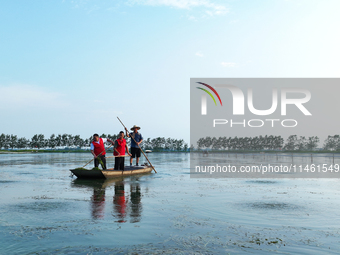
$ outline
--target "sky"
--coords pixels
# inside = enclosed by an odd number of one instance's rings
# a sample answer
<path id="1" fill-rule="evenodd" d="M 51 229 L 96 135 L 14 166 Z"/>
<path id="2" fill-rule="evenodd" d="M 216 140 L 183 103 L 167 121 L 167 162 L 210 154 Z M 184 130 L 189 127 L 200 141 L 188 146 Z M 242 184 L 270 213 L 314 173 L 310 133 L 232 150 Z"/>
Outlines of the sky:
<path id="1" fill-rule="evenodd" d="M 338 27 L 340 23 L 340 0 L 224 0 L 131 0 L 125 1 L 99 0 L 57 0 L 53 1 L 37 0 L 0 0 L 0 133 L 13 134 L 30 139 L 35 134 L 41 133 L 48 137 L 52 134 L 72 134 L 87 138 L 94 133 L 117 134 L 122 128 L 117 115 L 128 128 L 138 124 L 144 137 L 170 137 L 184 140 L 189 144 L 190 132 L 190 78 L 269 77 L 340 77 L 340 35 Z"/>

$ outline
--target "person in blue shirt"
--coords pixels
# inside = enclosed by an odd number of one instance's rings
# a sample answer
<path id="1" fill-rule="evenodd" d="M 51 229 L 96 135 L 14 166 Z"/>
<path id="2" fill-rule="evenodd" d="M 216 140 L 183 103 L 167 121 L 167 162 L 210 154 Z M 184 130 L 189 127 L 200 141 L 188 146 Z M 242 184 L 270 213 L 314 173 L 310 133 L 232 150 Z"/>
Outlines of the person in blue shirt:
<path id="1" fill-rule="evenodd" d="M 141 150 L 139 146 L 142 143 L 143 139 L 142 135 L 137 131 L 141 128 L 140 127 L 135 125 L 130 129 L 134 132 L 128 133 L 128 131 L 126 128 L 126 136 L 128 137 L 132 137 L 131 140 L 131 150 L 130 150 L 132 155 L 130 159 L 130 166 L 132 166 L 133 160 L 133 158 L 137 157 L 136 158 L 136 166 L 140 165 L 139 164 L 139 159 L 141 155 Z"/>

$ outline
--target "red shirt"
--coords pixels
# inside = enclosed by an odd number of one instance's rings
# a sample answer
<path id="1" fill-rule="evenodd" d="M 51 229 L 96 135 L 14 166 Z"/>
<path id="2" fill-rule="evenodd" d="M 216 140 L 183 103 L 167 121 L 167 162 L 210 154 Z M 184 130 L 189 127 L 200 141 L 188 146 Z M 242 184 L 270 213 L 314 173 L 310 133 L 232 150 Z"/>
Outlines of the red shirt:
<path id="1" fill-rule="evenodd" d="M 126 140 L 125 139 L 121 140 L 122 139 L 118 139 L 114 142 L 116 142 L 115 144 L 115 148 L 119 153 L 121 155 L 125 155 Z M 118 156 L 118 154 L 114 149 L 114 156 Z"/>
<path id="2" fill-rule="evenodd" d="M 92 144 L 94 147 L 94 153 L 97 157 L 101 152 L 104 152 L 100 155 L 106 155 L 105 148 L 102 138 L 99 138 L 99 145 L 97 142 L 93 141 Z"/>

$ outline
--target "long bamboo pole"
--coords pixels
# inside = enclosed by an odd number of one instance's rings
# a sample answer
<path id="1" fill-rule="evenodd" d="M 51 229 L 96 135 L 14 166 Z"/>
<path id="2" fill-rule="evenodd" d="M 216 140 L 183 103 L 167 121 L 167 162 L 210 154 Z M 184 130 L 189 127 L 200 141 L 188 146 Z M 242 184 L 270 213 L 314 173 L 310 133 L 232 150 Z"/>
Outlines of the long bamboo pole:
<path id="1" fill-rule="evenodd" d="M 147 157 L 144 152 L 139 145 L 132 136 L 131 137 L 138 146 L 145 157 L 149 163 L 151 167 L 152 167 L 156 174 L 157 172 Z M 119 118 L 118 116 L 117 118 L 123 126 L 125 129 L 126 131 L 127 129 L 120 119 Z"/>
<path id="2" fill-rule="evenodd" d="M 130 155 L 121 155 L 117 156 L 109 156 L 105 158 L 109 158 L 122 157 L 128 157 Z"/>

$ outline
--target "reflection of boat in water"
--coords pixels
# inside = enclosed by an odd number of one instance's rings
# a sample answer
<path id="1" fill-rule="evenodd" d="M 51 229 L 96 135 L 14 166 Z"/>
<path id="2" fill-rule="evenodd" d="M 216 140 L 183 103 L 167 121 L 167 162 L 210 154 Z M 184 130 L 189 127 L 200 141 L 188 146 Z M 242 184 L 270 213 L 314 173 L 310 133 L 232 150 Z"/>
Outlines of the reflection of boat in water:
<path id="1" fill-rule="evenodd" d="M 93 188 L 93 193 L 91 197 L 91 212 L 92 218 L 97 219 L 99 219 L 104 218 L 105 212 L 105 195 L 106 197 L 105 191 L 106 187 L 108 187 L 115 184 L 116 181 L 121 181 L 122 178 L 119 178 L 119 180 L 115 179 L 109 179 L 111 180 L 105 179 L 90 180 L 88 179 L 77 179 L 73 181 L 72 186 L 72 187 L 81 188 Z"/>
<path id="2" fill-rule="evenodd" d="M 125 167 L 124 171 L 111 169 L 101 170 L 96 169 L 88 170 L 83 168 L 73 169 L 70 170 L 73 174 L 79 178 L 101 179 L 123 176 L 136 175 L 140 174 L 149 173 L 151 173 L 153 167 L 149 166 L 125 166 Z"/>
<path id="3" fill-rule="evenodd" d="M 81 188 L 89 188 L 100 189 L 104 189 L 115 184 L 117 181 L 121 181 L 125 178 L 121 177 L 116 177 L 118 178 L 102 179 L 93 179 L 95 180 L 87 179 L 77 179 L 73 180 L 72 185 L 72 187 Z"/>
<path id="4" fill-rule="evenodd" d="M 91 197 L 91 214 L 93 219 L 99 219 L 104 218 L 105 214 L 105 203 L 107 204 L 111 200 L 113 203 L 113 211 L 111 215 L 116 218 L 117 222 L 124 223 L 130 215 L 130 222 L 134 223 L 141 221 L 142 203 L 141 204 L 142 195 L 141 190 L 139 182 L 139 178 L 134 176 L 135 177 L 128 178 L 130 183 L 130 192 L 126 191 L 125 187 L 127 184 L 124 177 L 119 177 L 107 179 L 98 179 L 94 180 L 86 179 L 75 179 L 72 183 L 72 187 L 77 188 L 85 188 L 89 189 L 93 188 L 93 193 Z M 112 200 L 107 197 L 105 192 L 106 188 L 110 187 L 114 185 L 114 195 Z"/>

